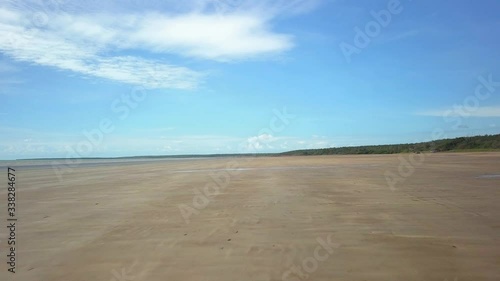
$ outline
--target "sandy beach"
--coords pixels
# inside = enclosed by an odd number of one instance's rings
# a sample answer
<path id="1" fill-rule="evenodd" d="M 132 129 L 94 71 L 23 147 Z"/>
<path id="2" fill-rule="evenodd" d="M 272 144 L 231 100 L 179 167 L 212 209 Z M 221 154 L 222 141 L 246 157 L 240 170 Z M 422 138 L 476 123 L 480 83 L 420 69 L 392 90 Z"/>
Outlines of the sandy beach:
<path id="1" fill-rule="evenodd" d="M 16 274 L 8 274 L 6 228 L 1 232 L 0 243 L 1 254 L 0 279 L 30 281 L 96 281 L 215 280 L 219 281 L 322 280 L 352 281 L 357 280 L 384 281 L 395 280 L 500 280 L 500 153 L 439 153 L 422 155 L 421 162 L 411 162 L 417 155 L 389 155 L 191 159 L 154 161 L 101 165 L 77 165 L 57 175 L 52 166 L 18 162 L 13 164 L 16 170 L 17 222 L 17 248 Z M 7 225 L 7 190 L 3 187 L 0 192 L 0 219 Z M 396 175 L 398 180 L 388 179 L 386 175 Z M 402 163 L 410 163 L 411 167 L 404 167 Z"/>

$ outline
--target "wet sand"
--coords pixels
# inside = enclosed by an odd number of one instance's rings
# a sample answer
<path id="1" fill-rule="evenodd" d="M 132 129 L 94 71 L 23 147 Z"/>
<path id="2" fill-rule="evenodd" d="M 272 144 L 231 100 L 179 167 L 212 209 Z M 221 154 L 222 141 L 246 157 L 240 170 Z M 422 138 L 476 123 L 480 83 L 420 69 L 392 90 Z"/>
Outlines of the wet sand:
<path id="1" fill-rule="evenodd" d="M 16 164 L 17 182 L 17 262 L 15 275 L 7 272 L 7 235 L 5 226 L 0 235 L 0 280 L 95 281 L 215 280 L 220 281 L 253 280 L 385 280 L 500 280 L 500 153 L 425 154 L 423 163 L 411 164 L 410 156 L 415 160 L 416 155 L 331 156 L 194 159 L 171 160 L 110 165 L 81 165 L 62 172 L 60 180 L 49 166 L 33 167 L 32 163 Z M 7 199 L 6 188 L 0 190 L 0 220 L 7 226 Z M 396 175 L 397 183 L 389 186 L 386 174 Z M 6 186 L 6 179 L 2 179 L 2 186 Z M 400 163 L 410 163 L 408 168 Z"/>

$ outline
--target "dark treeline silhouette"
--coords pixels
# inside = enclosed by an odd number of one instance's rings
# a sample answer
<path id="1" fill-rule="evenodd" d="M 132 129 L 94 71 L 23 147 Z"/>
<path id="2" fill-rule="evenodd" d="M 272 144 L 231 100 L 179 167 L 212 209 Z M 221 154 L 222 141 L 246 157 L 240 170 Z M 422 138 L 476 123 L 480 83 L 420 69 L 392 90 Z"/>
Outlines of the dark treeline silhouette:
<path id="1" fill-rule="evenodd" d="M 111 157 L 97 157 L 79 158 L 88 160 L 111 159 L 151 159 L 174 158 L 199 158 L 222 157 L 255 157 L 278 156 L 326 155 L 345 154 L 383 154 L 431 152 L 462 151 L 500 151 L 500 134 L 495 135 L 490 135 L 467 137 L 462 137 L 451 139 L 445 139 L 427 142 L 405 144 L 377 145 L 346 147 L 315 149 L 296 150 L 280 153 L 247 153 L 241 154 L 237 153 L 229 154 L 199 154 L 177 155 L 137 156 Z M 35 158 L 33 159 L 18 159 L 21 160 L 63 160 L 67 158 Z"/>
<path id="2" fill-rule="evenodd" d="M 281 155 L 323 155 L 346 154 L 383 154 L 433 152 L 472 151 L 485 151 L 500 150 L 500 134 L 495 135 L 490 135 L 467 137 L 462 137 L 451 139 L 445 139 L 426 142 L 404 144 L 382 145 L 357 146 L 351 147 L 326 148 L 320 149 L 312 149 L 298 150 L 281 153 Z"/>

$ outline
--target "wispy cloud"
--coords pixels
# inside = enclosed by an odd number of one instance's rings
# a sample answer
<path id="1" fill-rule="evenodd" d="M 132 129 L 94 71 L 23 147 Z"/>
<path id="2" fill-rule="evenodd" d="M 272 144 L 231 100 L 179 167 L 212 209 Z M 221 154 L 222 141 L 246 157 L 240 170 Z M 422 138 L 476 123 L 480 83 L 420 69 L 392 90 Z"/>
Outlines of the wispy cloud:
<path id="1" fill-rule="evenodd" d="M 280 16 L 291 16 L 306 13 L 318 7 L 322 0 L 199 0 L 204 3 L 204 9 L 216 8 L 215 11 L 219 13 L 243 13 L 249 12 L 255 14 L 265 15 L 269 18 Z"/>
<path id="2" fill-rule="evenodd" d="M 13 11 L 0 10 L 0 14 L 7 14 L 5 20 L 0 20 L 0 29 L 4 35 L 0 39 L 0 50 L 15 60 L 29 62 L 35 64 L 54 67 L 79 73 L 88 76 L 104 78 L 116 81 L 156 88 L 179 88 L 183 89 L 195 87 L 201 74 L 197 72 L 184 67 L 173 66 L 160 61 L 154 61 L 132 56 L 108 56 L 101 54 L 106 48 L 101 43 L 102 49 L 92 43 L 77 42 L 86 36 L 74 34 L 74 36 L 64 32 L 56 27 L 59 23 L 52 24 L 49 30 L 33 29 L 29 30 L 27 26 L 22 25 L 20 20 L 15 20 L 22 16 Z M 86 40 L 101 40 L 95 36 L 87 36 Z"/>
<path id="3" fill-rule="evenodd" d="M 151 129 L 152 134 L 146 134 L 139 137 L 133 137 L 127 134 L 119 134 L 107 135 L 104 142 L 92 147 L 90 154 L 80 155 L 85 157 L 96 156 L 150 155 L 173 154 L 189 154 L 232 153 L 279 152 L 291 150 L 310 148 L 322 148 L 335 146 L 334 142 L 343 141 L 339 139 L 334 139 L 322 136 L 314 136 L 305 138 L 290 136 L 275 136 L 268 134 L 264 134 L 248 137 L 236 137 L 224 135 L 180 135 L 162 136 L 162 130 Z M 0 127 L 0 134 L 8 136 L 8 138 L 0 140 L 0 157 L 10 158 L 49 157 L 65 157 L 68 152 L 76 150 L 79 143 L 87 139 L 80 134 L 45 132 L 31 129 L 6 127 Z"/>
<path id="4" fill-rule="evenodd" d="M 15 78 L 3 78 L 1 79 L 0 80 L 0 85 L 6 86 L 10 85 L 23 84 L 24 82 L 23 80 Z"/>
<path id="5" fill-rule="evenodd" d="M 409 30 L 389 36 L 386 39 L 385 37 L 384 43 L 387 43 L 405 39 L 418 36 L 419 35 L 425 33 L 420 29 L 412 29 L 414 30 Z"/>
<path id="6" fill-rule="evenodd" d="M 0 62 L 0 73 L 9 73 L 18 72 L 19 70 L 20 69 L 11 64 L 1 61 Z"/>
<path id="7" fill-rule="evenodd" d="M 335 146 L 336 140 L 323 136 L 314 135 L 310 138 L 303 138 L 288 136 L 281 136 L 277 137 L 269 134 L 263 134 L 255 136 L 247 138 L 243 150 L 251 151 L 264 152 L 273 152 L 300 149 L 323 148 L 331 147 Z"/>
<path id="8" fill-rule="evenodd" d="M 417 115 L 442 117 L 447 116 L 475 117 L 500 117 L 500 106 L 485 106 L 481 107 L 468 109 L 464 107 L 458 107 L 446 109 L 436 110 L 425 111 L 417 113 Z"/>
<path id="9" fill-rule="evenodd" d="M 274 16 L 254 3 L 253 7 L 259 7 L 243 13 L 239 4 L 228 8 L 224 13 L 208 12 L 204 9 L 174 14 L 170 14 L 148 11 L 115 13 L 108 11 L 97 14 L 73 13 L 65 11 L 31 10 L 6 4 L 0 7 L 0 51 L 16 60 L 75 72 L 85 76 L 105 78 L 110 80 L 156 88 L 176 88 L 183 89 L 196 87 L 204 75 L 203 71 L 197 71 L 185 66 L 179 66 L 157 58 L 168 56 L 174 59 L 185 57 L 206 60 L 224 61 L 239 60 L 283 52 L 293 47 L 293 36 L 272 31 L 270 21 Z M 293 6 L 287 5 L 281 9 L 300 9 L 299 0 Z M 268 1 L 257 1 L 256 4 L 264 4 Z"/>

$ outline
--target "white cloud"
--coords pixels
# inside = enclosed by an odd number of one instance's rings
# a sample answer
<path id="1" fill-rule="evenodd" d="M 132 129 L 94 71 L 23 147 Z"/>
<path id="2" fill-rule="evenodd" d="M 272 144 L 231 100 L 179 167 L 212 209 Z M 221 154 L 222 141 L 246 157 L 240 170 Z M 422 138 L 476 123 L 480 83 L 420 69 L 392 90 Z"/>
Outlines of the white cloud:
<path id="1" fill-rule="evenodd" d="M 469 108 L 462 106 L 459 106 L 448 109 L 440 110 L 434 110 L 422 112 L 418 113 L 418 115 L 429 116 L 444 117 L 448 116 L 473 117 L 500 117 L 500 106 L 491 106 L 473 107 Z"/>
<path id="2" fill-rule="evenodd" d="M 0 20 L 0 29 L 5 36 L 0 37 L 0 50 L 14 59 L 20 61 L 24 61 L 40 65 L 55 67 L 59 69 L 73 71 L 88 76 L 98 77 L 133 84 L 156 88 L 191 88 L 195 86 L 201 74 L 187 68 L 174 66 L 158 61 L 154 61 L 132 56 L 107 56 L 100 53 L 98 48 L 90 43 L 76 42 L 82 38 L 77 35 L 61 34 L 56 31 L 30 30 L 19 24 L 10 24 Z M 89 37 L 89 41 L 93 38 Z"/>
<path id="3" fill-rule="evenodd" d="M 290 36 L 270 32 L 262 19 L 254 16 L 238 15 L 217 16 L 213 15 L 190 14 L 170 18 L 157 14 L 150 14 L 140 21 L 137 28 L 128 37 L 129 41 L 125 43 L 138 47 L 143 46 L 158 52 L 173 52 L 185 56 L 205 59 L 222 60 L 240 59 L 265 54 L 283 51 L 292 47 Z"/>
<path id="4" fill-rule="evenodd" d="M 260 135 L 251 137 L 247 139 L 247 143 L 246 148 L 249 150 L 255 150 L 268 149 L 272 149 L 273 147 L 271 143 L 279 139 L 277 138 L 276 138 L 269 134 L 262 134 Z"/>
<path id="5" fill-rule="evenodd" d="M 313 135 L 311 138 L 300 138 L 296 137 L 284 136 L 276 137 L 269 134 L 262 134 L 260 135 L 251 137 L 246 139 L 246 144 L 241 152 L 241 153 L 248 152 L 273 152 L 291 150 L 303 149 L 322 148 L 326 148 L 335 146 L 332 139 L 327 138 L 329 137 Z"/>
<path id="6" fill-rule="evenodd" d="M 70 71 L 93 77 L 98 77 L 131 84 L 138 84 L 155 88 L 194 88 L 205 74 L 183 66 L 177 66 L 162 60 L 154 59 L 165 55 L 218 61 L 238 60 L 279 53 L 294 47 L 291 35 L 277 33 L 271 30 L 270 22 L 273 16 L 262 13 L 262 9 L 244 13 L 235 7 L 224 13 L 208 13 L 204 10 L 193 11 L 175 15 L 148 11 L 117 13 L 103 12 L 99 14 L 74 13 L 70 14 L 60 9 L 54 12 L 46 9 L 32 10 L 5 5 L 0 10 L 0 51 L 16 60 Z"/>
<path id="7" fill-rule="evenodd" d="M 292 47 L 291 36 L 271 32 L 268 26 L 267 19 L 262 16 L 246 14 L 229 14 L 225 15 L 193 13 L 171 16 L 150 12 L 145 14 L 135 15 L 119 15 L 101 14 L 97 15 L 59 16 L 54 15 L 48 23 L 49 30 L 88 45 L 92 48 L 101 48 L 112 47 L 120 49 L 140 49 L 162 53 L 173 54 L 204 59 L 219 60 L 225 60 L 240 59 L 287 50 Z"/>
<path id="8" fill-rule="evenodd" d="M 306 13 L 314 9 L 320 4 L 321 0 L 197 0 L 205 4 L 200 7 L 203 9 L 214 9 L 216 12 L 221 14 L 237 12 L 247 12 L 249 11 L 255 13 L 265 14 L 269 17 L 288 15 L 293 15 Z"/>
<path id="9" fill-rule="evenodd" d="M 98 156 L 150 155 L 173 154 L 198 154 L 221 153 L 246 153 L 279 152 L 301 149 L 333 147 L 333 139 L 327 138 L 319 140 L 315 138 L 303 138 L 288 136 L 273 136 L 269 134 L 263 134 L 246 138 L 221 135 L 182 135 L 162 136 L 159 131 L 153 129 L 150 134 L 143 134 L 133 137 L 128 134 L 120 134 L 106 135 L 103 142 L 97 145 L 93 145 L 91 150 L 81 155 L 85 157 Z M 82 133 L 52 133 L 30 129 L 5 127 L 0 127 L 0 135 L 9 136 L 0 140 L 0 159 L 43 157 L 65 157 L 71 151 L 76 151 L 83 142 L 89 141 Z"/>

